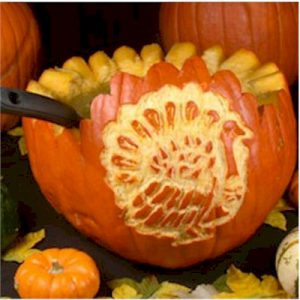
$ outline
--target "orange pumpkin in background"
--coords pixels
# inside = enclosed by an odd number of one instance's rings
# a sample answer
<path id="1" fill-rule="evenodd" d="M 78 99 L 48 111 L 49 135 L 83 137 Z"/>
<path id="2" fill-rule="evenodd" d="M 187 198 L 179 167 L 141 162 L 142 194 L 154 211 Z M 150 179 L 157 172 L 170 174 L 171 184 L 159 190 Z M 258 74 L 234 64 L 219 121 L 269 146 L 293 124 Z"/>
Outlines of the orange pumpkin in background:
<path id="1" fill-rule="evenodd" d="M 292 204 L 297 208 L 298 208 L 299 204 L 299 183 L 298 174 L 298 170 L 295 171 L 289 186 L 288 193 L 289 199 Z"/>
<path id="2" fill-rule="evenodd" d="M 238 3 L 195 2 L 191 3 L 162 3 L 160 11 L 160 32 L 163 45 L 167 51 L 175 42 L 191 42 L 196 45 L 200 53 L 207 48 L 219 43 L 224 49 L 226 55 L 230 55 L 237 50 L 244 47 L 255 52 L 258 57 L 263 63 L 271 61 L 277 64 L 291 85 L 297 79 L 298 73 L 298 3 L 266 3 L 244 2 Z"/>
<path id="3" fill-rule="evenodd" d="M 0 12 L 1 16 L 0 21 L 0 36 L 1 40 L 0 47 L 0 85 L 5 87 L 18 88 L 24 89 L 34 74 L 37 68 L 39 50 L 40 48 L 40 38 L 37 23 L 29 7 L 26 3 L 0 3 Z M 15 115 L 1 114 L 1 131 L 6 130 L 14 126 L 17 122 L 19 118 Z"/>
<path id="4" fill-rule="evenodd" d="M 45 121 L 28 118 L 22 120 L 32 171 L 44 195 L 57 211 L 61 213 L 79 230 L 107 248 L 133 261 L 171 268 L 185 267 L 220 255 L 231 249 L 240 245 L 252 236 L 277 202 L 289 183 L 296 162 L 296 124 L 289 91 L 284 77 L 274 63 L 262 65 L 251 51 L 241 50 L 226 59 L 220 47 L 214 47 L 205 51 L 202 57 L 196 55 L 196 47 L 189 43 L 175 44 L 165 57 L 160 47 L 156 44 L 145 46 L 139 56 L 132 48 L 122 47 L 116 50 L 112 58 L 100 51 L 92 55 L 86 63 L 81 57 L 74 57 L 65 62 L 62 68 L 49 69 L 43 72 L 38 82 L 32 80 L 26 90 L 64 101 L 73 106 L 83 117 L 79 128 L 68 129 Z"/>

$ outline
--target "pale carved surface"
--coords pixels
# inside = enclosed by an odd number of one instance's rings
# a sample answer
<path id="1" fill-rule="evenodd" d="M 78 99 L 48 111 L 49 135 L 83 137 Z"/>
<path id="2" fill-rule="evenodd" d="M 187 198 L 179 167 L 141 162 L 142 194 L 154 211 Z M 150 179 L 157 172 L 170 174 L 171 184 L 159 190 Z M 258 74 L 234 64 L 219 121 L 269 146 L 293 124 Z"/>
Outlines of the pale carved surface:
<path id="1" fill-rule="evenodd" d="M 242 205 L 247 187 L 247 163 L 249 156 L 249 150 L 244 142 L 252 137 L 252 133 L 237 112 L 230 110 L 228 100 L 217 94 L 210 92 L 203 92 L 199 84 L 189 83 L 182 89 L 168 84 L 158 91 L 145 94 L 137 104 L 126 104 L 121 107 L 116 120 L 107 124 L 103 133 L 104 149 L 100 157 L 102 164 L 107 170 L 106 181 L 114 193 L 117 206 L 122 209 L 125 223 L 141 233 L 158 237 L 168 237 L 173 239 L 173 246 L 211 238 L 215 227 L 232 220 Z M 227 127 L 234 128 L 236 133 L 231 140 L 230 154 L 226 151 L 223 136 Z M 229 168 L 228 155 L 232 157 L 234 167 Z"/>

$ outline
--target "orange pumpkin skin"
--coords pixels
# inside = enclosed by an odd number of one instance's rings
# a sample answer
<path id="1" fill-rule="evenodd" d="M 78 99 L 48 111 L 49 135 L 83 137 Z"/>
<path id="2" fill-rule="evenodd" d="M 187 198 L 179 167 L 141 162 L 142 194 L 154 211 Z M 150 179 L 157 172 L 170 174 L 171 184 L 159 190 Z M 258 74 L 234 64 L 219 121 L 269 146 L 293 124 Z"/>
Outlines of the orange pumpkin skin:
<path id="1" fill-rule="evenodd" d="M 298 169 L 294 174 L 290 183 L 288 192 L 289 194 L 289 198 L 291 202 L 294 206 L 298 208 L 299 202 L 298 196 L 299 190 L 298 172 Z"/>
<path id="2" fill-rule="evenodd" d="M 162 3 L 160 11 L 160 32 L 163 45 L 167 51 L 175 42 L 184 42 L 188 41 L 193 43 L 197 46 L 200 54 L 206 49 L 216 44 L 220 44 L 223 48 L 227 57 L 240 48 L 244 48 L 254 51 L 262 63 L 271 61 L 277 64 L 291 85 L 297 79 L 298 73 L 298 3 L 256 3 L 252 2 L 234 3 L 223 3 L 195 2 L 193 3 Z"/>
<path id="3" fill-rule="evenodd" d="M 21 298 L 78 298 L 93 298 L 98 291 L 100 284 L 100 275 L 95 263 L 92 258 L 85 253 L 76 249 L 68 248 L 60 249 L 56 248 L 52 248 L 30 255 L 19 267 L 16 272 L 14 280 L 16 288 Z"/>
<path id="4" fill-rule="evenodd" d="M 86 119 L 80 122 L 80 136 L 72 129 L 63 129 L 45 121 L 23 118 L 23 125 L 32 171 L 44 195 L 57 211 L 61 213 L 78 229 L 99 243 L 124 257 L 134 261 L 170 268 L 185 267 L 220 255 L 246 241 L 263 222 L 284 191 L 291 177 L 296 158 L 296 124 L 288 88 L 279 92 L 277 105 L 267 105 L 258 109 L 256 97 L 248 93 L 242 93 L 239 81 L 230 71 L 219 71 L 211 77 L 201 58 L 196 56 L 187 60 L 180 71 L 168 63 L 162 62 L 152 66 L 145 77 L 141 78 L 121 72 L 115 75 L 110 84 L 112 94 L 95 97 L 91 107 L 91 119 Z M 164 227 L 155 227 L 155 223 L 166 217 L 154 209 L 147 212 L 139 211 L 142 216 L 130 218 L 120 204 L 115 201 L 119 190 L 112 188 L 115 173 L 109 173 L 105 158 L 114 148 L 109 139 L 108 128 L 115 128 L 121 121 L 120 109 L 137 109 L 146 102 L 140 98 L 154 91 L 160 92 L 167 84 L 177 87 L 181 90 L 191 82 L 198 83 L 205 92 L 212 92 L 226 98 L 231 112 L 240 116 L 243 121 L 243 130 L 236 129 L 230 125 L 221 137 L 227 154 L 227 177 L 237 172 L 236 160 L 230 155 L 232 146 L 231 140 L 245 131 L 251 133 L 243 142 L 243 153 L 249 155 L 245 165 L 247 177 L 243 202 L 234 216 L 218 226 L 210 225 L 202 230 L 210 236 L 199 240 L 194 236 L 196 228 L 183 227 L 184 231 L 183 236 L 170 237 Z M 222 206 L 211 209 L 207 220 L 220 218 L 224 212 Z M 151 225 L 138 228 L 125 222 L 145 220 Z M 165 198 L 162 191 L 154 201 L 158 203 Z M 206 206 L 208 202 L 200 197 L 200 209 Z M 120 161 L 116 155 L 114 165 L 109 167 L 120 166 Z M 172 109 L 168 118 L 170 127 Z M 121 128 L 121 132 L 126 134 L 127 130 Z M 154 133 L 159 126 L 154 124 Z M 176 100 L 169 96 L 171 102 Z M 187 203 L 192 200 L 186 197 Z M 124 187 L 122 179 L 120 186 Z"/>
<path id="5" fill-rule="evenodd" d="M 0 3 L 0 9 L 1 13 L 0 24 L 1 48 L 0 55 L 0 85 L 6 87 L 19 88 L 24 89 L 29 81 L 33 76 L 37 68 L 40 45 L 40 38 L 37 23 L 28 5 L 24 3 Z M 1 131 L 6 130 L 14 126 L 17 122 L 19 118 L 17 116 L 6 114 L 1 114 Z"/>

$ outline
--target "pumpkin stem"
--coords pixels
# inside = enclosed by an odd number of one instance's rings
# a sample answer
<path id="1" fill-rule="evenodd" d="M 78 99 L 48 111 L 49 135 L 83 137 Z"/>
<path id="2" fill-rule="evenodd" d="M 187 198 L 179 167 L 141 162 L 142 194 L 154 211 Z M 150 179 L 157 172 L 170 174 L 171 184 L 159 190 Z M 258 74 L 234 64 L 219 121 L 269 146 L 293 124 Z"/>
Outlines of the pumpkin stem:
<path id="1" fill-rule="evenodd" d="M 58 262 L 59 261 L 53 261 L 52 264 L 52 266 L 49 272 L 51 274 L 58 274 L 62 273 L 64 269 L 63 268 Z"/>

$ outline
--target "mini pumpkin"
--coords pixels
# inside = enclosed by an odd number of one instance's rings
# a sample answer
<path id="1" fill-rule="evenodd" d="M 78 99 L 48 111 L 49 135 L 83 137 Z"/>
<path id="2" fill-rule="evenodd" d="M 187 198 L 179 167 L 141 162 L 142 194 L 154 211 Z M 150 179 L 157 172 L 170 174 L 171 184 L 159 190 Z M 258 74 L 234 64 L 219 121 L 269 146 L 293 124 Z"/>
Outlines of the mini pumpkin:
<path id="1" fill-rule="evenodd" d="M 0 31 L 1 40 L 0 47 L 0 86 L 25 89 L 29 81 L 34 75 L 37 68 L 40 45 L 40 38 L 37 23 L 29 7 L 26 3 L 0 3 L 1 18 L 0 19 Z M 6 130 L 14 126 L 17 122 L 19 118 L 17 116 L 8 114 L 1 114 L 1 131 Z"/>
<path id="2" fill-rule="evenodd" d="M 259 2 L 200 2 L 184 3 L 180 2 L 174 3 L 162 3 L 160 11 L 160 30 L 162 43 L 167 50 L 171 48 L 174 43 L 179 42 L 191 42 L 195 44 L 200 52 L 216 44 L 220 44 L 223 48 L 226 55 L 230 55 L 239 49 L 243 47 L 254 51 L 260 60 L 264 63 L 271 61 L 276 63 L 286 76 L 289 83 L 291 84 L 296 81 L 298 74 L 298 3 L 294 3 L 290 2 L 286 3 L 282 2 L 265 3 Z"/>
<path id="3" fill-rule="evenodd" d="M 102 245 L 127 258 L 139 262 L 171 268 L 185 267 L 222 254 L 246 241 L 263 222 L 286 188 L 294 169 L 296 157 L 296 124 L 290 96 L 284 77 L 275 64 L 262 65 L 253 53 L 243 49 L 225 60 L 221 47 L 209 48 L 201 57 L 197 54 L 195 46 L 189 43 L 175 44 L 165 57 L 159 45 L 146 45 L 139 56 L 132 48 L 122 47 L 116 50 L 111 59 L 103 52 L 92 54 L 88 63 L 77 57 L 69 59 L 62 67 L 44 71 L 38 82 L 32 81 L 28 87 L 29 91 L 52 97 L 73 105 L 83 116 L 79 129 L 67 129 L 48 122 L 24 117 L 23 123 L 30 162 L 34 175 L 44 195 L 57 211 L 63 214 L 78 229 Z"/>
<path id="4" fill-rule="evenodd" d="M 71 248 L 66 248 L 60 249 L 56 248 L 52 248 L 39 252 L 35 253 L 26 258 L 24 262 L 20 265 L 15 274 L 14 283 L 16 289 L 21 298 L 42 298 L 46 299 L 57 298 L 93 298 L 98 291 L 100 284 L 100 275 L 96 265 L 92 258 L 84 252 Z"/>

